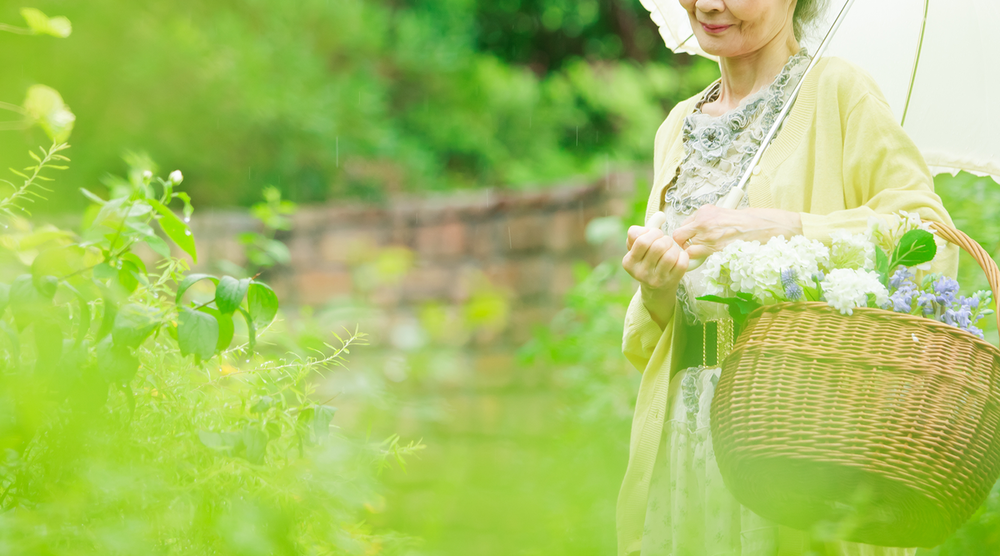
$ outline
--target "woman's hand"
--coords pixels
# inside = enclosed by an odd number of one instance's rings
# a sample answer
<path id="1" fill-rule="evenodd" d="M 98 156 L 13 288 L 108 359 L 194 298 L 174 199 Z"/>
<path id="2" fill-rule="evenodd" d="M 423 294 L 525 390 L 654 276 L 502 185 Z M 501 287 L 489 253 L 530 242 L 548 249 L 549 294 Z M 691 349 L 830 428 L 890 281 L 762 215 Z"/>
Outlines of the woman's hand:
<path id="1" fill-rule="evenodd" d="M 631 226 L 628 231 L 627 247 L 628 251 L 623 259 L 622 264 L 626 271 L 640 283 L 643 303 L 652 318 L 663 329 L 672 317 L 676 299 L 677 287 L 688 266 L 688 255 L 671 237 L 664 234 L 659 227 Z"/>
<path id="2" fill-rule="evenodd" d="M 697 210 L 674 231 L 672 240 L 685 248 L 687 255 L 692 259 L 703 259 L 714 252 L 722 250 L 726 245 L 736 240 L 750 241 L 757 240 L 764 244 L 773 237 L 783 235 L 786 239 L 802 234 L 801 218 L 798 213 L 776 209 L 752 208 L 735 210 L 722 208 L 712 205 L 705 205 Z"/>

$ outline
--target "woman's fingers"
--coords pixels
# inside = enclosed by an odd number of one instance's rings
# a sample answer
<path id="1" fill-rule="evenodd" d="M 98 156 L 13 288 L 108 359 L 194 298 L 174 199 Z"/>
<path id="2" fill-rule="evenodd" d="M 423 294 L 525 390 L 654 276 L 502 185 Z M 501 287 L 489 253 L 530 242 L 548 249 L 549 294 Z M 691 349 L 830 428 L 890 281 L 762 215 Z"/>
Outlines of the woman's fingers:
<path id="1" fill-rule="evenodd" d="M 661 229 L 663 225 L 667 219 L 666 214 L 662 211 L 655 211 L 650 217 L 646 223 L 646 227 L 658 229 Z"/>
<path id="2" fill-rule="evenodd" d="M 636 239 L 649 230 L 649 229 L 643 226 L 633 225 L 628 229 L 626 250 L 631 250 L 634 243 Z"/>
<path id="3" fill-rule="evenodd" d="M 716 251 L 716 249 L 706 245 L 697 244 L 687 247 L 685 251 L 687 255 L 690 259 L 704 259 Z"/>
<path id="4" fill-rule="evenodd" d="M 642 261 L 647 255 L 649 248 L 653 245 L 655 241 L 664 236 L 660 229 L 642 228 L 646 231 L 641 233 L 632 244 L 629 250 L 629 253 L 634 261 Z"/>
<path id="5" fill-rule="evenodd" d="M 663 287 L 676 285 L 686 271 L 689 263 L 689 258 L 685 250 L 672 241 L 671 247 L 658 259 L 654 272 L 656 276 L 660 277 L 662 282 L 658 286 Z"/>
<path id="6" fill-rule="evenodd" d="M 684 245 L 691 239 L 697 235 L 697 227 L 692 222 L 676 229 L 673 234 L 673 240 L 680 245 Z"/>

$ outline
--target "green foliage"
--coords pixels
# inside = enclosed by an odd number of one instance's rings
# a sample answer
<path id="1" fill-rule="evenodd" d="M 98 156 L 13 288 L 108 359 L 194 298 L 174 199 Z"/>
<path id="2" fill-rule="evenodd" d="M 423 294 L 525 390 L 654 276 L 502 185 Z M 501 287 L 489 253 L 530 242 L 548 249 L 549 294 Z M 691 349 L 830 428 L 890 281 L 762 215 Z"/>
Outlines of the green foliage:
<path id="1" fill-rule="evenodd" d="M 89 33 L 24 45 L 0 36 L 0 58 L 9 74 L 0 88 L 0 97 L 39 81 L 59 89 L 81 119 L 101 124 L 78 130 L 77 160 L 64 182 L 90 189 L 124 148 L 143 143 L 173 166 L 183 166 L 190 179 L 210 186 L 189 190 L 196 203 L 216 205 L 253 205 L 269 183 L 280 189 L 283 198 L 299 203 L 346 197 L 378 201 L 393 193 L 489 186 L 530 187 L 580 174 L 603 175 L 608 165 L 650 161 L 652 135 L 672 104 L 697 92 L 719 73 L 713 62 L 668 55 L 637 0 L 594 2 L 511 2 L 319 0 L 279 3 L 254 0 L 184 4 L 162 0 L 139 2 L 100 0 L 77 4 L 43 0 L 42 9 L 57 6 Z M 627 31 L 618 22 L 621 15 L 642 23 L 638 51 L 616 46 Z M 491 37 L 510 20 L 526 45 L 509 48 Z M 551 71 L 533 71 L 526 66 L 555 43 L 570 47 L 545 64 Z M 13 135 L 1 138 L 0 147 L 20 147 L 25 139 Z M 571 33 L 576 20 L 585 25 L 576 39 L 562 41 L 560 33 Z M 53 208 L 68 208 L 78 201 L 54 198 Z M 659 54 L 642 66 L 639 51 Z M 516 23 L 526 17 L 533 22 L 524 30 Z"/>
<path id="2" fill-rule="evenodd" d="M 336 409 L 316 399 L 313 383 L 317 373 L 342 365 L 351 345 L 365 345 L 365 335 L 356 330 L 336 347 L 325 342 L 309 356 L 268 357 L 254 351 L 256 340 L 278 316 L 278 298 L 268 286 L 253 279 L 188 273 L 188 259 L 197 260 L 196 244 L 187 222 L 193 212 L 188 194 L 174 190 L 184 179 L 177 170 L 165 179 L 155 177 L 149 157 L 131 155 L 128 177 L 107 177 L 108 197 L 80 189 L 90 202 L 76 231 L 24 219 L 23 201 L 43 198 L 37 182 L 50 180 L 43 172 L 62 160 L 72 121 L 55 90 L 32 89 L 24 112 L 55 141 L 50 149 L 31 155 L 37 165 L 13 173 L 24 180 L 0 200 L 5 232 L 0 241 L 0 554 L 217 554 L 268 555 L 396 553 L 407 545 L 406 539 L 372 531 L 364 522 L 369 501 L 378 499 L 376 476 L 388 457 L 399 459 L 423 447 L 415 443 L 401 446 L 397 435 L 382 443 L 359 442 L 337 432 L 333 420 Z M 25 16 L 34 33 L 68 35 L 69 23 L 28 11 Z M 183 255 L 173 257 L 165 236 Z M 183 219 L 170 205 L 181 204 Z"/>

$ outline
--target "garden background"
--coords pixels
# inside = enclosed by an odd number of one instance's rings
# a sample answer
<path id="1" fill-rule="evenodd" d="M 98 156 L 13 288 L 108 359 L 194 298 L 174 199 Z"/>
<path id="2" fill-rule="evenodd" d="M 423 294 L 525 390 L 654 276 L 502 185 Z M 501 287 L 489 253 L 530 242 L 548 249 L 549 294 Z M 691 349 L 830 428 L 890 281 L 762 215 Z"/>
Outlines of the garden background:
<path id="1" fill-rule="evenodd" d="M 331 494 L 343 522 L 364 523 L 377 541 L 337 545 L 342 552 L 444 555 L 599 555 L 614 553 L 614 502 L 627 458 L 627 439 L 638 376 L 620 353 L 623 312 L 636 286 L 620 267 L 626 228 L 641 221 L 651 180 L 653 135 L 671 107 L 719 76 L 712 62 L 668 52 L 639 0 L 300 0 L 223 0 L 201 3 L 46 0 L 30 6 L 72 20 L 73 33 L 65 38 L 0 34 L 0 99 L 19 105 L 29 87 L 40 82 L 57 90 L 76 117 L 67 154 L 72 159 L 33 212 L 36 222 L 76 222 L 91 204 L 80 187 L 107 198 L 127 176 L 183 170 L 183 187 L 195 207 L 191 222 L 201 256 L 194 270 L 265 279 L 284 304 L 278 320 L 260 340 L 266 354 L 308 354 L 357 324 L 371 344 L 351 348 L 345 367 L 327 368 L 314 382 L 316 399 L 335 399 L 337 434 L 359 442 L 387 438 L 423 444 L 368 478 L 376 485 L 357 499 Z M 1000 253 L 1000 184 L 962 174 L 935 178 L 936 187 L 957 225 L 995 255 Z M 921 554 L 992 555 L 1000 554 L 1000 489 L 947 545 Z M 301 543 L 253 546 L 238 519 L 220 522 L 233 539 L 225 554 L 308 553 Z M 49 142 L 36 126 L 0 133 L 8 165 L 19 166 L 24 151 Z M 104 525 L 102 547 L 127 547 L 150 540 L 139 529 Z M 963 259 L 960 280 L 968 291 L 987 287 L 980 270 Z M 0 7 L 0 23 L 21 24 L 20 4 Z M 52 541 L 46 554 L 81 553 Z M 203 364 L 217 369 L 229 364 L 220 357 Z M 989 325 L 986 338 L 997 344 L 997 330 Z"/>

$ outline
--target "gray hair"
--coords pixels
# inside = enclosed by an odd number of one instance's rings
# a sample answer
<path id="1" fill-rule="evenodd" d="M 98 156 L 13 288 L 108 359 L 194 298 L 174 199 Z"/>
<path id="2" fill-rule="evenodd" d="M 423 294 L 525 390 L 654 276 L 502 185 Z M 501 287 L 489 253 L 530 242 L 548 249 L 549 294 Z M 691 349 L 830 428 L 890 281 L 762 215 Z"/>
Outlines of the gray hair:
<path id="1" fill-rule="evenodd" d="M 793 18 L 793 31 L 796 38 L 801 40 L 807 28 L 822 12 L 826 8 L 827 0 L 797 0 Z"/>

